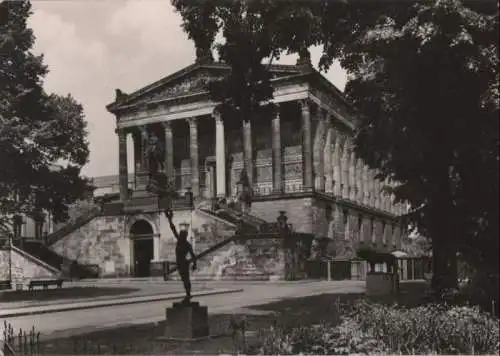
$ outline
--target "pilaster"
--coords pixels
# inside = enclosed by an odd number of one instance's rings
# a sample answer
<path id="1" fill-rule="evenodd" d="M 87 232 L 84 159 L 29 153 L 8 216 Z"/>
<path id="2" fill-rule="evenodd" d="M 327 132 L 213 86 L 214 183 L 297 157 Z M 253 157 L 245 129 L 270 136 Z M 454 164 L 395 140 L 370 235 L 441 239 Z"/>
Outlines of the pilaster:
<path id="1" fill-rule="evenodd" d="M 197 122 L 196 118 L 188 118 L 189 130 L 190 147 L 191 169 L 191 186 L 192 192 L 194 197 L 200 197 L 199 167 L 199 152 L 198 133 Z"/>
<path id="2" fill-rule="evenodd" d="M 273 161 L 272 160 L 273 167 L 273 190 L 280 193 L 284 191 L 283 173 L 282 154 L 281 138 L 280 115 L 279 110 L 278 110 L 275 117 L 272 120 L 272 147 Z"/>
<path id="3" fill-rule="evenodd" d="M 356 185 L 357 189 L 356 200 L 359 204 L 363 203 L 364 196 L 363 175 L 364 166 L 363 162 L 361 158 L 357 158 L 356 173 Z"/>
<path id="4" fill-rule="evenodd" d="M 324 154 L 325 188 L 326 193 L 333 193 L 333 174 L 332 161 L 333 157 L 332 146 L 332 142 L 333 128 L 329 125 L 328 125 L 325 143 Z"/>
<path id="5" fill-rule="evenodd" d="M 335 133 L 335 138 L 334 149 L 332 157 L 333 171 L 333 191 L 335 196 L 339 197 L 342 193 L 342 163 L 341 159 L 342 155 L 342 149 L 344 137 L 337 130 Z"/>
<path id="6" fill-rule="evenodd" d="M 357 189 L 356 185 L 357 179 L 356 175 L 357 171 L 357 160 L 356 155 L 354 151 L 354 149 L 351 149 L 349 161 L 349 199 L 353 201 L 356 201 Z"/>
<path id="7" fill-rule="evenodd" d="M 370 196 L 369 191 L 370 191 L 369 180 L 369 168 L 366 164 L 363 167 L 363 183 L 362 181 L 363 187 L 363 198 L 362 203 L 365 205 L 369 205 L 369 200 Z"/>
<path id="8" fill-rule="evenodd" d="M 350 182 L 349 177 L 349 173 L 350 151 L 350 144 L 349 139 L 346 138 L 346 139 L 344 143 L 343 152 L 341 160 L 341 167 L 342 165 L 341 172 L 342 190 L 341 194 L 342 198 L 347 199 L 349 198 L 349 186 Z"/>
<path id="9" fill-rule="evenodd" d="M 312 127 L 310 113 L 310 104 L 308 100 L 300 100 L 299 104 L 301 108 L 302 132 L 303 136 L 302 141 L 303 169 L 303 187 L 305 190 L 309 190 L 313 189 L 313 163 L 312 140 Z"/>
<path id="10" fill-rule="evenodd" d="M 117 129 L 116 131 L 118 136 L 119 146 L 119 182 L 120 198 L 122 202 L 128 200 L 128 168 L 127 163 L 128 165 L 127 154 L 127 134 L 124 129 Z"/>

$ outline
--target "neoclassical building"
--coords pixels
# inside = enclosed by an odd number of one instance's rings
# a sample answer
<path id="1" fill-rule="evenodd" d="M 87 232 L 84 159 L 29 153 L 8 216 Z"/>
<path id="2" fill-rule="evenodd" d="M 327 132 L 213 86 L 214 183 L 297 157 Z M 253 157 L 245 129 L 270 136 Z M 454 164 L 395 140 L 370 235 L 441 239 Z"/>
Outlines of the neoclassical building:
<path id="1" fill-rule="evenodd" d="M 270 67 L 274 89 L 274 101 L 278 106 L 278 114 L 268 121 L 258 120 L 258 124 L 242 124 L 225 119 L 215 110 L 216 104 L 209 99 L 206 85 L 211 79 L 223 77 L 229 69 L 224 63 L 206 62 L 191 65 L 169 76 L 129 94 L 117 90 L 116 100 L 107 106 L 108 111 L 115 115 L 119 149 L 119 174 L 120 198 L 125 211 L 156 210 L 155 197 L 145 191 L 147 162 L 144 150 L 149 133 L 154 132 L 164 146 L 164 165 L 167 175 L 175 178 L 175 187 L 181 195 L 190 189 L 196 205 L 217 197 L 233 197 L 237 195 L 239 177 L 244 164 L 244 151 L 249 159 L 245 163 L 253 195 L 250 214 L 268 221 L 275 221 L 280 211 L 284 210 L 295 230 L 313 234 L 318 238 L 342 239 L 370 244 L 379 249 L 392 250 L 400 246 L 402 227 L 399 217 L 405 208 L 393 202 L 393 198 L 381 188 L 392 183 L 375 180 L 376 172 L 368 168 L 352 149 L 352 140 L 357 124 L 355 111 L 337 88 L 309 65 L 274 65 Z M 127 166 L 127 135 L 132 137 L 135 171 L 130 173 Z"/>
<path id="2" fill-rule="evenodd" d="M 145 149 L 149 134 L 154 132 L 164 150 L 163 169 L 182 198 L 173 201 L 174 223 L 180 229 L 187 229 L 196 253 L 201 253 L 214 246 L 219 246 L 199 262 L 200 269 L 212 276 L 231 271 L 261 278 L 282 277 L 297 266 L 281 243 L 283 235 L 274 235 L 270 238 L 252 237 L 253 231 L 262 232 L 285 215 L 296 237 L 317 240 L 315 246 L 330 258 L 348 259 L 354 257 L 356 248 L 363 246 L 382 251 L 400 250 L 402 236 L 405 232 L 401 217 L 405 210 L 383 187 L 394 183 L 376 180 L 376 171 L 369 169 L 353 150 L 353 138 L 357 125 L 356 113 L 340 91 L 309 64 L 270 66 L 277 113 L 276 117 L 243 123 L 222 117 L 215 109 L 217 104 L 210 100 L 206 85 L 209 81 L 226 75 L 230 69 L 227 65 L 210 61 L 199 61 L 183 69 L 129 94 L 116 90 L 116 99 L 106 109 L 115 116 L 119 153 L 119 177 L 96 179 L 99 207 L 94 207 L 72 224 L 47 236 L 47 250 L 28 261 L 48 260 L 40 262 L 46 273 L 56 273 L 65 264 L 76 262 L 84 270 L 104 276 L 144 276 L 161 275 L 164 262 L 175 260 L 175 240 L 160 206 L 158 197 L 146 190 L 148 165 Z M 251 204 L 243 215 L 228 205 L 212 204 L 217 200 L 234 201 L 241 192 L 240 177 L 244 166 L 247 173 L 248 184 L 252 189 Z M 256 230 L 248 229 L 243 239 L 233 240 L 240 235 L 243 219 L 248 226 L 257 226 Z M 297 269 L 304 277 L 304 270 Z"/>

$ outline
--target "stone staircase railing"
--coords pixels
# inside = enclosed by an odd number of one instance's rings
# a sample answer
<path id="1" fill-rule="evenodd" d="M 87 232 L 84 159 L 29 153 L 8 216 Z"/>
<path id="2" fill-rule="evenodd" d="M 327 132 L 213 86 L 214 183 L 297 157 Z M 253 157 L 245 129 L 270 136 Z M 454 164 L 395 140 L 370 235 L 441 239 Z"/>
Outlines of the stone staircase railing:
<path id="1" fill-rule="evenodd" d="M 221 248 L 234 241 L 238 239 L 238 235 L 234 235 L 220 242 L 215 244 L 195 256 L 197 260 Z M 172 274 L 172 273 L 177 271 L 177 266 L 173 267 L 173 268 L 169 269 L 168 274 Z"/>
<path id="2" fill-rule="evenodd" d="M 67 224 L 60 229 L 46 236 L 46 240 L 48 245 L 52 245 L 69 234 L 88 223 L 93 219 L 101 214 L 101 211 L 100 207 L 93 207 L 87 212 L 77 218 L 72 222 Z"/>

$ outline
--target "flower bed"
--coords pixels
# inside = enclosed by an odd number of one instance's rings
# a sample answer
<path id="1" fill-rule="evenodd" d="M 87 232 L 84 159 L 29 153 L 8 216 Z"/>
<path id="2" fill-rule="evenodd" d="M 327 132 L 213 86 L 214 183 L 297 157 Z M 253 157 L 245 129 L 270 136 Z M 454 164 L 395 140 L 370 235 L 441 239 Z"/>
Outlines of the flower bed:
<path id="1" fill-rule="evenodd" d="M 409 309 L 396 306 L 385 306 L 361 301 L 355 305 L 352 312 L 344 316 L 339 326 L 325 324 L 286 330 L 272 328 L 262 333 L 260 345 L 251 353 L 268 354 L 371 354 L 375 353 L 422 354 L 498 354 L 500 350 L 499 325 L 498 319 L 494 319 L 476 307 L 451 307 L 432 304 Z"/>

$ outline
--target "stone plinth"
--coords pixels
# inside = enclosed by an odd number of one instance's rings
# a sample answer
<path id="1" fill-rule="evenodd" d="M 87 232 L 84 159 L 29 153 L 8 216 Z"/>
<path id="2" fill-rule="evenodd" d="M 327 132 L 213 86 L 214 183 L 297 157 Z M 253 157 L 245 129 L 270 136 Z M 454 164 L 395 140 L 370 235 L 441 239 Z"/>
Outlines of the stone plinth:
<path id="1" fill-rule="evenodd" d="M 198 302 L 190 302 L 188 303 L 173 303 L 172 307 L 166 309 L 166 323 L 165 338 L 172 339 L 195 339 L 207 337 L 209 336 L 209 331 L 207 307 L 205 306 L 200 306 Z"/>
<path id="2" fill-rule="evenodd" d="M 366 276 L 366 293 L 368 296 L 385 295 L 393 293 L 395 290 L 395 285 L 393 275 L 388 273 L 380 272 L 369 272 Z"/>

